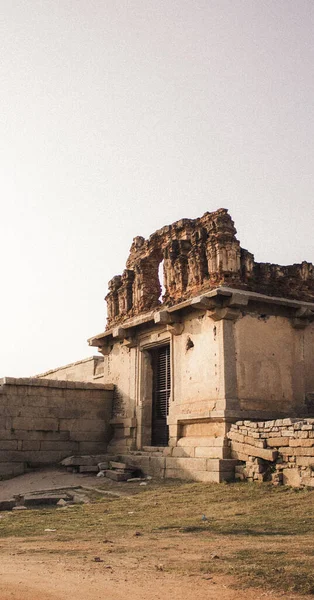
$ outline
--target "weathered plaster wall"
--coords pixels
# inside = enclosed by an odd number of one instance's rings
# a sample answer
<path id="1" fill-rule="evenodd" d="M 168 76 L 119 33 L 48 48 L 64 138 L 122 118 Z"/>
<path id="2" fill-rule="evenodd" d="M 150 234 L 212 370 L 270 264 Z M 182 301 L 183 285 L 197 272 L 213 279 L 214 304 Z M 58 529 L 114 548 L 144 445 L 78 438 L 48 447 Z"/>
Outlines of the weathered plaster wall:
<path id="1" fill-rule="evenodd" d="M 205 418 L 209 416 L 210 412 L 217 408 L 217 403 L 224 398 L 224 387 L 221 324 L 217 324 L 205 313 L 193 312 L 183 320 L 184 330 L 181 335 L 173 336 L 173 382 L 174 386 L 173 397 L 173 405 L 170 410 L 170 415 L 176 419 L 197 418 Z"/>
<path id="2" fill-rule="evenodd" d="M 296 329 L 292 327 L 291 320 L 280 316 L 273 316 L 247 315 L 235 323 L 236 363 L 239 404 L 241 409 L 251 411 L 281 413 L 285 415 L 303 414 L 305 408 L 304 401 L 306 392 L 314 389 L 313 363 L 314 359 L 313 342 L 313 323 L 304 329 Z"/>
<path id="3" fill-rule="evenodd" d="M 85 382 L 92 382 L 96 379 L 99 379 L 103 377 L 103 364 L 104 360 L 102 356 L 93 356 L 52 370 L 36 375 L 35 378 L 58 380 L 80 381 Z"/>
<path id="4" fill-rule="evenodd" d="M 195 310 L 183 317 L 181 325 L 182 333 L 176 336 L 172 330 L 164 326 L 155 327 L 142 333 L 132 343 L 134 347 L 128 347 L 121 341 L 117 341 L 113 344 L 109 353 L 104 358 L 104 381 L 113 383 L 115 387 L 112 422 L 115 426 L 115 449 L 124 450 L 151 444 L 151 434 L 152 376 L 149 351 L 153 346 L 169 343 L 171 348 L 171 360 L 172 382 L 168 422 L 172 439 L 179 437 L 179 423 L 185 423 L 194 419 L 208 420 L 214 415 L 222 417 L 225 406 L 225 373 L 223 355 L 223 322 L 215 323 L 207 313 Z M 207 435 L 212 436 L 208 428 Z"/>
<path id="5" fill-rule="evenodd" d="M 0 380 L 0 476 L 23 471 L 26 463 L 32 465 L 56 463 L 67 456 L 75 453 L 94 454 L 105 453 L 111 434 L 110 421 L 112 404 L 113 386 L 108 385 L 34 379 L 23 379 L 5 378 Z"/>

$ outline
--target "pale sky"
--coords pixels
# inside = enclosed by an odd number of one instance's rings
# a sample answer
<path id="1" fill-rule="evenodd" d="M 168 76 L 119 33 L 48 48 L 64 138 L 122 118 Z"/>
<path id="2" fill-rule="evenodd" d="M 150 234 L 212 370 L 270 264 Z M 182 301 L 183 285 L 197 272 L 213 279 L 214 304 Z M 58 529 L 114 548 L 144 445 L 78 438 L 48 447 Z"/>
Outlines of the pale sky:
<path id="1" fill-rule="evenodd" d="M 95 354 L 85 340 L 105 329 L 105 297 L 109 278 L 123 271 L 133 236 L 150 236 L 156 229 L 183 217 L 193 218 L 221 207 L 228 208 L 235 222 L 241 245 L 255 254 L 256 260 L 286 264 L 314 259 L 314 172 L 314 0 L 0 0 L 0 35 L 1 213 L 0 236 L 1 282 L 0 319 L 0 376 L 29 376 Z"/>

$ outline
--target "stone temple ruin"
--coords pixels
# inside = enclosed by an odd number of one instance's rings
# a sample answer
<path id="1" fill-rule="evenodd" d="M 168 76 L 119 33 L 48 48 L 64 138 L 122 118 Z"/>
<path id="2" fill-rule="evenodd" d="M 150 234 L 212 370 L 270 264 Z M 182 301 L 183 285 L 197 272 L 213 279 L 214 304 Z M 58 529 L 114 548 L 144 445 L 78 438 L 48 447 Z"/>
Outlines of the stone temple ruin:
<path id="1" fill-rule="evenodd" d="M 55 411 L 54 450 L 60 459 L 73 452 L 104 452 L 151 475 L 217 482 L 234 479 L 236 469 L 238 478 L 244 478 L 246 471 L 257 475 L 274 472 L 276 459 L 284 454 L 268 440 L 284 438 L 283 430 L 276 436 L 276 425 L 261 425 L 278 420 L 288 425 L 291 448 L 303 446 L 292 440 L 306 438 L 314 462 L 314 437 L 300 433 L 309 430 L 314 411 L 314 266 L 307 262 L 286 266 L 255 262 L 254 255 L 240 246 L 232 219 L 224 208 L 195 219 L 183 219 L 157 231 L 147 240 L 137 236 L 133 241 L 124 272 L 110 280 L 107 297 L 108 318 L 106 330 L 90 338 L 89 345 L 98 349 L 102 356 L 45 373 L 28 382 L 27 386 L 50 386 L 49 391 L 62 384 L 87 387 L 89 395 L 85 402 L 80 388 L 80 413 L 75 413 L 75 393 L 72 388 L 71 404 L 66 403 L 67 388 L 62 388 L 62 417 Z M 19 461 L 32 463 L 29 436 L 23 434 L 28 443 L 24 448 L 18 434 L 11 440 L 8 430 L 25 431 L 14 426 L 13 416 L 7 415 L 8 428 L 5 440 L 20 443 Z M 285 451 L 284 469 L 306 468 L 307 483 L 311 478 L 311 459 L 299 464 L 295 453 Z M 40 462 L 41 450 L 53 447 L 47 430 L 44 440 L 39 428 L 36 462 Z M 99 394 L 103 393 L 106 410 L 98 411 Z M 261 461 L 273 462 L 274 469 L 261 468 Z M 158 278 L 161 265 L 163 270 L 163 286 Z M 88 414 L 94 397 L 93 419 Z M 21 424 L 31 433 L 30 421 Z M 63 441 L 58 435 L 66 430 Z M 257 422 L 259 428 L 253 436 Z"/>

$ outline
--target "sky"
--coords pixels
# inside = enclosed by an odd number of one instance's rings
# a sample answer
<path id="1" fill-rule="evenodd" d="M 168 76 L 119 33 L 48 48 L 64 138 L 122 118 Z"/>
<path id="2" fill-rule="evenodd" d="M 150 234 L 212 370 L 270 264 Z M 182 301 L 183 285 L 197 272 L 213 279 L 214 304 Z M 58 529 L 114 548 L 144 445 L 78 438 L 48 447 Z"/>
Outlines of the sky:
<path id="1" fill-rule="evenodd" d="M 148 237 L 153 231 L 182 217 L 193 218 L 222 207 L 230 209 L 242 246 L 253 252 L 257 261 L 291 264 L 305 260 L 314 262 L 314 68 L 314 0 L 0 0 L 0 183 L 1 187 L 0 250 L 1 280 L 0 309 L 0 376 L 30 376 L 96 354 L 95 349 L 88 347 L 86 339 L 105 330 L 106 317 L 105 297 L 109 279 L 123 271 L 132 240 L 137 235 Z"/>

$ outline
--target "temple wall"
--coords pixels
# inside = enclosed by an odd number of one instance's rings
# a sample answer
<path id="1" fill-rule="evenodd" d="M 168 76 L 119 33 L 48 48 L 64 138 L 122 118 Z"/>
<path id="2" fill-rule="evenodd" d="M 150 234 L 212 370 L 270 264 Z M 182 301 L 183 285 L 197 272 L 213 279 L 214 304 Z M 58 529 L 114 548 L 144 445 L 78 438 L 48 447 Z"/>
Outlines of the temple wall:
<path id="1" fill-rule="evenodd" d="M 170 416 L 176 419 L 197 418 L 203 418 L 208 417 L 211 411 L 215 410 L 218 400 L 224 397 L 223 355 L 221 323 L 216 323 L 204 312 L 199 314 L 191 313 L 184 321 L 184 330 L 182 334 L 173 337 L 173 382 L 174 386 L 173 395 L 174 402 L 170 409 Z"/>
<path id="2" fill-rule="evenodd" d="M 235 323 L 236 363 L 239 404 L 242 410 L 255 411 L 262 416 L 263 411 L 287 415 L 303 414 L 305 408 L 304 401 L 306 393 L 314 390 L 313 362 L 314 356 L 313 346 L 314 324 L 309 325 L 304 329 L 296 329 L 292 327 L 291 320 L 283 317 L 272 316 L 247 315 Z"/>

